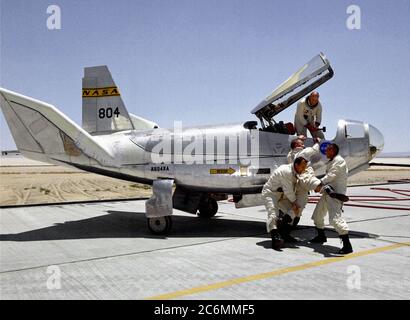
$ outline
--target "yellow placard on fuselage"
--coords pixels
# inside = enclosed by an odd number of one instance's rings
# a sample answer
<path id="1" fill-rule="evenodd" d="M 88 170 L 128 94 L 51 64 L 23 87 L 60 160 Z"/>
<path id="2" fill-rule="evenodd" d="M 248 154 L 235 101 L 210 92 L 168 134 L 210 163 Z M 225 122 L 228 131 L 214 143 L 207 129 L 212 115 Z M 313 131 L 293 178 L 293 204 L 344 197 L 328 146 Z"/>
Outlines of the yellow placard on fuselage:
<path id="1" fill-rule="evenodd" d="M 115 87 L 106 87 L 104 88 L 83 88 L 82 91 L 82 97 L 85 98 L 94 98 L 112 96 L 120 96 L 119 88 Z"/>
<path id="2" fill-rule="evenodd" d="M 236 170 L 230 167 L 228 168 L 211 169 L 210 170 L 210 174 L 227 174 L 231 175 L 236 172 Z"/>

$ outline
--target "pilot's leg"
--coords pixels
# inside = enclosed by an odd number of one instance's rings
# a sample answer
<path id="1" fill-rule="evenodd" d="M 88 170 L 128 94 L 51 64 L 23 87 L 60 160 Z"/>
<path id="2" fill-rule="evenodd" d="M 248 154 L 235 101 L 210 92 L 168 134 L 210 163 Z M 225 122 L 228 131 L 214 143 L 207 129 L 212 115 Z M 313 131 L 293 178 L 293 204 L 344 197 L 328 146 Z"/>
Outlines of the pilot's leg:
<path id="1" fill-rule="evenodd" d="M 279 201 L 283 195 L 283 193 L 277 192 L 264 192 L 263 190 L 262 195 L 265 200 L 265 205 L 267 212 L 267 219 L 266 224 L 267 232 L 271 235 L 272 243 L 272 249 L 279 250 L 283 243 L 283 239 L 282 239 L 278 230 L 277 229 L 277 223 L 279 216 Z"/>
<path id="2" fill-rule="evenodd" d="M 291 214 L 293 227 L 296 227 L 300 220 L 300 217 L 302 214 L 305 207 L 308 201 L 308 190 L 303 186 L 299 186 L 299 184 L 296 188 L 296 193 L 295 191 L 296 199 L 296 203 L 297 205 L 300 209 L 300 216 L 298 216 L 297 218 L 294 214 L 292 210 Z"/>
<path id="3" fill-rule="evenodd" d="M 304 126 L 305 125 L 297 122 L 295 124 L 295 129 L 297 133 L 298 137 L 300 135 L 304 135 L 306 138 L 307 134 L 307 128 Z"/>
<path id="4" fill-rule="evenodd" d="M 268 194 L 270 195 L 263 195 L 264 197 L 265 203 L 265 207 L 267 211 L 267 218 L 266 225 L 267 231 L 269 234 L 272 230 L 277 229 L 277 220 L 279 216 L 279 205 L 280 193 L 276 192 L 272 193 Z"/>
<path id="5" fill-rule="evenodd" d="M 301 216 L 302 212 L 306 205 L 308 201 L 308 189 L 305 188 L 305 186 L 298 186 L 297 185 L 295 194 L 296 196 L 296 203 L 300 209 L 300 214 Z"/>
<path id="6" fill-rule="evenodd" d="M 327 207 L 327 200 L 328 196 L 327 194 L 323 194 L 320 199 L 315 208 L 312 216 L 312 220 L 313 220 L 316 228 L 317 234 L 317 236 L 311 240 L 310 241 L 310 242 L 315 243 L 322 243 L 327 242 L 327 239 L 325 235 L 324 226 L 325 228 L 324 218 L 327 213 L 328 208 Z"/>
<path id="7" fill-rule="evenodd" d="M 348 233 L 349 229 L 347 224 L 345 220 L 341 216 L 343 202 L 337 199 L 332 198 L 328 197 L 329 221 L 329 223 L 333 226 L 335 230 L 339 235 L 343 242 L 343 247 L 339 251 L 340 254 L 347 254 L 353 252 Z"/>
<path id="8" fill-rule="evenodd" d="M 278 229 L 280 234 L 284 241 L 285 242 L 291 243 L 295 243 L 299 242 L 298 240 L 291 235 L 291 233 L 293 226 L 293 221 L 294 223 L 296 217 L 295 216 L 292 211 L 291 212 L 284 214 L 278 226 Z"/>
<path id="9" fill-rule="evenodd" d="M 284 242 L 294 243 L 298 242 L 298 240 L 291 236 L 290 233 L 292 229 L 292 224 L 297 217 L 295 215 L 292 209 L 292 204 L 286 197 L 282 197 L 278 203 L 279 205 L 279 209 L 281 212 L 280 216 L 277 223 L 277 228 Z"/>
<path id="10" fill-rule="evenodd" d="M 339 235 L 343 235 L 348 234 L 349 228 L 348 230 L 348 226 L 346 222 L 341 216 L 342 207 L 343 203 L 339 200 L 328 197 L 329 222 L 334 228 L 335 230 Z"/>

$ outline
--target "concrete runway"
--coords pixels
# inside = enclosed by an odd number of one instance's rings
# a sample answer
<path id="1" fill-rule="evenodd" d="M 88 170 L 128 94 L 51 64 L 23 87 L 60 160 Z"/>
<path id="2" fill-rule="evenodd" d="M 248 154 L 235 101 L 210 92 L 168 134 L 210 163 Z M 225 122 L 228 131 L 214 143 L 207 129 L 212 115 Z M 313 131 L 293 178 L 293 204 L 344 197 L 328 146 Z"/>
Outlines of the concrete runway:
<path id="1" fill-rule="evenodd" d="M 270 240 L 265 231 L 265 207 L 237 209 L 228 201 L 220 202 L 217 217 L 207 220 L 174 210 L 172 233 L 166 237 L 150 235 L 144 214 L 144 201 L 106 202 L 0 209 L 0 299 L 410 299 L 410 184 L 392 184 L 379 186 L 350 187 L 351 200 L 345 207 L 344 215 L 350 226 L 354 253 L 341 258 L 335 254 L 341 245 L 337 235 L 330 227 L 327 231 L 328 241 L 325 245 L 312 245 L 304 241 L 296 245 L 286 246 L 279 252 L 270 249 Z M 299 228 L 292 233 L 301 240 L 310 239 L 315 233 L 310 217 L 315 205 L 310 203 L 305 210 Z"/>

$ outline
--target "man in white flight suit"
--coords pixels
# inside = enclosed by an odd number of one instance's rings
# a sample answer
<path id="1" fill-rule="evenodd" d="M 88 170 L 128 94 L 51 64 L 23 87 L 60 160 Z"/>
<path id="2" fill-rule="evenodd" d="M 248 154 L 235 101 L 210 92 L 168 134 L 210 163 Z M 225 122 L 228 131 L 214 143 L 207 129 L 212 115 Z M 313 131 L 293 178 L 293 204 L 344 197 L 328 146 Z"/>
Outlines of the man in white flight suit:
<path id="1" fill-rule="evenodd" d="M 284 241 L 278 229 L 278 221 L 280 220 L 281 212 L 293 216 L 299 216 L 300 209 L 297 204 L 296 191 L 297 175 L 301 174 L 305 171 L 307 164 L 307 160 L 301 157 L 297 157 L 294 162 L 295 163 L 282 165 L 273 171 L 272 175 L 264 186 L 262 192 L 262 196 L 265 200 L 265 204 L 268 214 L 266 225 L 268 234 L 270 233 L 272 241 L 272 249 L 279 250 Z"/>
<path id="2" fill-rule="evenodd" d="M 339 254 L 347 254 L 353 252 L 348 233 L 348 226 L 346 222 L 341 216 L 343 202 L 343 198 L 346 193 L 347 185 L 348 169 L 345 161 L 339 154 L 339 148 L 337 144 L 331 143 L 326 150 L 326 157 L 330 160 L 327 165 L 326 174 L 321 180 L 322 184 L 318 187 L 322 187 L 322 196 L 317 204 L 312 216 L 317 232 L 317 236 L 310 241 L 312 243 L 323 243 L 327 241 L 325 234 L 324 227 L 325 227 L 324 220 L 325 215 L 329 212 L 329 221 L 339 235 L 343 242 L 343 247 L 339 250 Z"/>
<path id="3" fill-rule="evenodd" d="M 307 136 L 307 130 L 308 128 L 313 138 L 317 138 L 324 139 L 324 136 L 322 130 L 318 130 L 322 120 L 322 106 L 319 100 L 319 93 L 314 90 L 308 97 L 304 98 L 298 102 L 295 117 L 295 126 L 297 134 Z"/>
<path id="4" fill-rule="evenodd" d="M 290 150 L 287 156 L 288 163 L 289 163 L 293 162 L 296 157 L 303 154 L 303 155 L 309 162 L 315 155 L 319 155 L 320 151 L 320 143 L 321 139 L 319 138 L 315 138 L 314 140 L 315 144 L 311 147 L 305 147 L 304 140 L 306 140 L 306 138 L 302 135 L 291 141 Z"/>
<path id="5" fill-rule="evenodd" d="M 299 156 L 304 158 L 309 162 L 307 167 L 304 173 L 298 176 L 298 181 L 296 191 L 297 203 L 302 213 L 308 201 L 308 197 L 309 191 L 314 190 L 321 184 L 321 181 L 315 176 L 315 172 L 310 164 L 311 159 L 315 156 L 320 154 L 319 138 L 316 139 L 315 144 L 311 147 L 305 148 L 303 136 L 301 136 L 291 141 L 291 149 L 287 156 L 288 163 L 293 163 L 294 159 Z M 300 217 L 296 217 L 291 221 L 288 222 L 295 226 L 299 223 Z"/>

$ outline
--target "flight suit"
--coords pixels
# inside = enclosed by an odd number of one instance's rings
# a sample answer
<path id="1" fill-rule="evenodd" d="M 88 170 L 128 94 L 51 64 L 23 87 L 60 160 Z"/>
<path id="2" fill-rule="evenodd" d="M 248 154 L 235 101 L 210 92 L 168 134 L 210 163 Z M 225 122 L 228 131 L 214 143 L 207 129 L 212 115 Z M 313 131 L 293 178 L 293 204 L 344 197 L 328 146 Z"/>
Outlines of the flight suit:
<path id="1" fill-rule="evenodd" d="M 295 126 L 297 135 L 302 135 L 307 136 L 307 128 L 304 126 L 308 125 L 316 126 L 315 122 L 321 124 L 322 118 L 322 106 L 320 102 L 314 107 L 309 106 L 308 102 L 306 97 L 298 102 L 297 106 L 297 110 L 295 116 Z M 313 138 L 319 138 L 324 139 L 323 131 L 319 130 L 314 132 L 310 132 Z"/>
<path id="2" fill-rule="evenodd" d="M 262 192 L 262 196 L 264 199 L 266 208 L 268 215 L 266 224 L 267 232 L 270 233 L 272 229 L 277 229 L 277 221 L 279 217 L 279 210 L 292 216 L 294 216 L 292 205 L 296 200 L 296 192 L 295 194 L 297 180 L 296 173 L 293 167 L 293 164 L 285 164 L 274 170 L 271 176 L 264 186 Z"/>
<path id="3" fill-rule="evenodd" d="M 302 147 L 297 147 L 295 148 L 290 150 L 287 156 L 287 161 L 289 164 L 294 162 L 295 159 L 297 154 L 301 152 L 301 151 L 305 149 Z"/>
<path id="4" fill-rule="evenodd" d="M 298 180 L 296 190 L 296 202 L 302 211 L 308 202 L 308 192 L 315 189 L 320 185 L 321 181 L 317 178 L 316 179 L 315 173 L 312 167 L 308 165 L 305 172 L 300 175 L 297 175 Z M 320 153 L 318 142 L 313 147 L 301 148 L 303 147 L 298 147 L 294 149 L 289 152 L 287 157 L 288 163 L 292 163 L 298 157 L 302 157 L 309 161 L 310 161 L 312 157 Z"/>
<path id="5" fill-rule="evenodd" d="M 343 202 L 337 199 L 331 197 L 325 192 L 323 192 L 322 196 L 317 204 L 312 216 L 315 226 L 319 229 L 324 229 L 325 226 L 324 221 L 325 214 L 329 213 L 329 222 L 334 228 L 339 235 L 344 235 L 348 234 L 348 226 L 345 220 L 341 216 Z M 346 194 L 347 186 L 348 169 L 345 160 L 338 154 L 334 159 L 328 162 L 326 170 L 326 174 L 321 180 L 323 185 L 330 185 L 336 193 Z"/>

